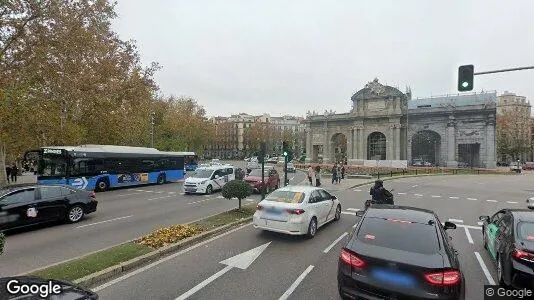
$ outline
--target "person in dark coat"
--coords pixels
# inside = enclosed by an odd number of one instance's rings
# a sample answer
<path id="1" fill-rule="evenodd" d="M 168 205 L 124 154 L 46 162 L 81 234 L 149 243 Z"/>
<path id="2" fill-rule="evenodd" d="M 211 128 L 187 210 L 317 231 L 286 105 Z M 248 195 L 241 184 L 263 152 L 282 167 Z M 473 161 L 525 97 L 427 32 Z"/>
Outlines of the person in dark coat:
<path id="1" fill-rule="evenodd" d="M 17 182 L 18 169 L 16 165 L 17 164 L 13 164 L 13 166 L 11 168 L 11 181 L 12 183 Z"/>
<path id="2" fill-rule="evenodd" d="M 315 175 L 316 183 L 316 187 L 320 187 L 321 185 L 321 179 L 320 170 L 321 172 L 320 166 L 317 166 L 315 169 Z"/>
<path id="3" fill-rule="evenodd" d="M 337 183 L 337 174 L 338 176 L 337 169 L 338 169 L 336 164 L 335 163 L 332 169 L 332 184 Z"/>
<path id="4" fill-rule="evenodd" d="M 391 193 L 384 188 L 382 180 L 376 180 L 374 185 L 370 190 L 370 195 L 372 196 L 372 200 L 376 202 L 378 204 L 388 204 L 389 200 L 391 199 L 392 195 Z"/>

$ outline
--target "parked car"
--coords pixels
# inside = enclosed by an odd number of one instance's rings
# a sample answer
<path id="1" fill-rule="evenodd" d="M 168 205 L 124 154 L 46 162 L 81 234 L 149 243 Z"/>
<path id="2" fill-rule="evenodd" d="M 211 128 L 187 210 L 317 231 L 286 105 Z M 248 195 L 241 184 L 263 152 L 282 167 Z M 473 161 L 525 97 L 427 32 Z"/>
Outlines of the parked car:
<path id="1" fill-rule="evenodd" d="M 277 171 L 272 167 L 265 167 L 264 170 L 264 174 L 265 184 L 261 181 L 262 179 L 261 168 L 252 170 L 251 172 L 244 177 L 244 181 L 250 184 L 254 192 L 258 193 L 262 191 L 262 188 L 264 188 L 268 194 L 269 193 L 279 188 L 280 186 L 280 177 Z"/>
<path id="2" fill-rule="evenodd" d="M 534 162 L 527 162 L 522 166 L 523 170 L 534 170 Z"/>
<path id="3" fill-rule="evenodd" d="M 480 220 L 483 221 L 482 230 L 484 247 L 489 253 L 491 258 L 497 266 L 497 278 L 500 285 L 507 286 L 511 286 L 517 288 L 530 288 L 534 286 L 534 210 L 530 209 L 504 209 L 499 211 L 492 216 L 480 216 Z"/>
<path id="4" fill-rule="evenodd" d="M 288 163 L 287 166 L 287 172 L 295 173 L 296 171 L 296 169 L 293 163 Z"/>
<path id="5" fill-rule="evenodd" d="M 338 264 L 338 287 L 341 298 L 404 299 L 462 299 L 465 295 L 465 283 L 458 257 L 446 230 L 456 228 L 455 223 L 447 222 L 443 225 L 433 211 L 413 207 L 385 205 L 376 205 L 356 214 L 362 218 L 342 248 Z"/>
<path id="6" fill-rule="evenodd" d="M 338 199 L 322 188 L 306 186 L 286 186 L 275 191 L 270 194 L 257 205 L 257 210 L 253 217 L 253 223 L 254 227 L 259 229 L 292 235 L 306 235 L 311 238 L 315 236 L 318 228 L 334 220 L 337 221 L 341 219 L 341 205 Z"/>
<path id="7" fill-rule="evenodd" d="M 276 164 L 278 161 L 278 157 L 272 157 L 268 159 L 267 160 L 266 162 L 270 164 Z"/>
<path id="8" fill-rule="evenodd" d="M 185 194 L 199 193 L 208 195 L 217 190 L 221 190 L 226 183 L 235 179 L 236 180 L 235 167 L 231 165 L 213 165 L 209 167 L 198 167 L 195 171 L 190 173 L 188 178 L 184 182 L 183 188 Z"/>
<path id="9" fill-rule="evenodd" d="M 79 222 L 86 215 L 95 212 L 97 208 L 96 196 L 94 192 L 78 189 L 65 185 L 55 185 L 51 186 L 43 185 L 25 185 L 27 186 L 10 187 L 0 190 L 0 230 L 12 229 L 22 227 L 59 220 L 72 223 Z"/>

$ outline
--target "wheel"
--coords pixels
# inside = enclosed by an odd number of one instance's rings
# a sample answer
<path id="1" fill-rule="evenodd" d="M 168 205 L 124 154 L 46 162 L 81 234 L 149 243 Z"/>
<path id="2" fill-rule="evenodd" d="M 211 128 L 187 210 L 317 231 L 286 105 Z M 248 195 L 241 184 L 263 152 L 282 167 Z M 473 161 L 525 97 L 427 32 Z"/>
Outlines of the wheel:
<path id="1" fill-rule="evenodd" d="M 335 217 L 334 219 L 335 221 L 339 221 L 341 217 L 341 207 L 339 204 L 336 209 Z"/>
<path id="2" fill-rule="evenodd" d="M 75 223 L 79 221 L 83 218 L 84 214 L 84 212 L 83 208 L 79 205 L 75 205 L 70 208 L 69 209 L 67 212 L 66 218 L 68 222 L 73 223 Z"/>
<path id="3" fill-rule="evenodd" d="M 486 250 L 488 250 L 486 235 L 484 231 L 484 228 L 482 228 L 483 234 L 483 245 Z"/>
<path id="4" fill-rule="evenodd" d="M 107 190 L 108 190 L 109 186 L 107 180 L 103 179 L 102 179 L 98 181 L 96 185 L 95 190 L 99 192 L 103 192 Z"/>
<path id="5" fill-rule="evenodd" d="M 317 221 L 315 217 L 313 217 L 310 222 L 309 225 L 307 235 L 309 238 L 313 238 L 315 236 L 317 229 Z"/>
<path id="6" fill-rule="evenodd" d="M 157 184 L 159 184 L 160 185 L 165 183 L 165 179 L 164 175 L 159 175 L 157 179 Z"/>
<path id="7" fill-rule="evenodd" d="M 211 185 L 208 185 L 207 189 L 206 187 L 206 195 L 208 195 L 212 194 L 213 190 L 212 186 Z"/>

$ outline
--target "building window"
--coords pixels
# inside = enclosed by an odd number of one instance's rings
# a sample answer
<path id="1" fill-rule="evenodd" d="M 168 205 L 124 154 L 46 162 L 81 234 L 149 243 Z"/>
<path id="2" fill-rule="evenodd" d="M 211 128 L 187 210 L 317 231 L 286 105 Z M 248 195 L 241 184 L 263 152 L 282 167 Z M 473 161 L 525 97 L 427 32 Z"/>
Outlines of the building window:
<path id="1" fill-rule="evenodd" d="M 369 135 L 368 140 L 368 159 L 371 160 L 386 160 L 386 138 L 384 134 L 380 132 L 374 132 Z"/>

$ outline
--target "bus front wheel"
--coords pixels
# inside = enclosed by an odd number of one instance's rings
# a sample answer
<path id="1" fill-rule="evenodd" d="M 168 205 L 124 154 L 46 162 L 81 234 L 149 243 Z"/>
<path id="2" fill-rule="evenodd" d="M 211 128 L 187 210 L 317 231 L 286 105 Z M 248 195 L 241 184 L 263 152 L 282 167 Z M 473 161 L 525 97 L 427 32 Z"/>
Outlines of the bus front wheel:
<path id="1" fill-rule="evenodd" d="M 102 179 L 97 182 L 95 190 L 98 192 L 103 192 L 109 189 L 109 185 L 107 181 L 108 180 Z"/>
<path id="2" fill-rule="evenodd" d="M 157 184 L 158 184 L 160 185 L 165 183 L 165 179 L 164 175 L 159 175 L 157 180 Z"/>

